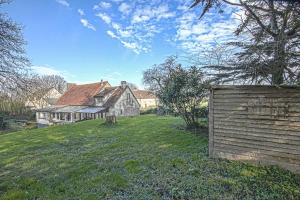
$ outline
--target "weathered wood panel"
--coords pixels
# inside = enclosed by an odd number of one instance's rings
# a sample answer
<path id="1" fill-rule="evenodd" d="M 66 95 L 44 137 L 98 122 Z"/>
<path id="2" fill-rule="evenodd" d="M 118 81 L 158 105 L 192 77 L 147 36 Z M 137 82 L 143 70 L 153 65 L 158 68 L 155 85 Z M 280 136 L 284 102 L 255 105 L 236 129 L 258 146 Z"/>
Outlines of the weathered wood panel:
<path id="1" fill-rule="evenodd" d="M 209 155 L 212 157 L 217 157 L 237 160 L 252 161 L 257 163 L 277 165 L 295 172 L 300 173 L 300 87 L 283 87 L 261 86 L 219 86 L 212 88 L 210 96 L 209 107 L 210 111 L 209 116 Z"/>

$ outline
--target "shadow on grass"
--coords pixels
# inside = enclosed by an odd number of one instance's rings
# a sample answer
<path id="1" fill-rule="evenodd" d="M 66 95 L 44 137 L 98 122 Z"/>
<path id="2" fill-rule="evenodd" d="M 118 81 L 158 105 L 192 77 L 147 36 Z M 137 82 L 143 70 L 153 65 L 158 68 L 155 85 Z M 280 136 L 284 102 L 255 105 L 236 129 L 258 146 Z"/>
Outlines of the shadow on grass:
<path id="1" fill-rule="evenodd" d="M 208 138 L 209 130 L 207 125 L 201 125 L 198 127 L 188 127 L 184 124 L 173 124 L 171 127 L 174 129 L 179 130 L 186 131 L 195 135 L 197 135 L 203 137 Z"/>

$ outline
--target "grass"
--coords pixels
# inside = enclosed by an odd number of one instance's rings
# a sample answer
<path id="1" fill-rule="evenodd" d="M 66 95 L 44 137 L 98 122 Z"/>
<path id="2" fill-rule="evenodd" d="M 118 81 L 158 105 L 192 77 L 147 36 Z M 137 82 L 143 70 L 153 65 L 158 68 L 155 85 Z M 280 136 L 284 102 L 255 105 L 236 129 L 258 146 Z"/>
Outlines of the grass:
<path id="1" fill-rule="evenodd" d="M 296 175 L 276 167 L 259 167 L 239 162 L 214 159 L 208 158 L 208 142 L 206 137 L 196 135 L 178 128 L 183 123 L 180 119 L 172 117 L 157 117 L 153 115 L 145 115 L 140 117 L 120 119 L 116 126 L 106 126 L 100 121 L 87 121 L 69 125 L 59 126 L 42 129 L 26 130 L 0 136 L 0 199 L 153 199 L 300 199 L 300 175 Z"/>

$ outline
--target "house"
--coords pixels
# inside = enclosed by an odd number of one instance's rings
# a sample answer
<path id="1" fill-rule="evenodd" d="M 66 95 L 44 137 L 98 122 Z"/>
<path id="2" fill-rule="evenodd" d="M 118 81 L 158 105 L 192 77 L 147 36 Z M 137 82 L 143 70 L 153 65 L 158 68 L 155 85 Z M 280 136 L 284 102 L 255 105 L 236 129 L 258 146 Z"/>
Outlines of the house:
<path id="1" fill-rule="evenodd" d="M 32 98 L 29 98 L 25 104 L 28 107 L 32 109 L 38 109 L 55 105 L 57 101 L 62 95 L 58 90 L 54 88 L 52 88 L 45 90 L 36 92 L 39 93 L 35 95 L 34 94 Z"/>
<path id="2" fill-rule="evenodd" d="M 150 109 L 153 108 L 157 108 L 159 102 L 158 99 L 153 92 L 145 90 L 133 90 L 133 92 L 138 101 L 141 106 L 141 109 L 144 110 Z"/>
<path id="3" fill-rule="evenodd" d="M 40 127 L 55 124 L 70 123 L 83 120 L 92 119 L 103 118 L 107 115 L 124 116 L 132 116 L 139 115 L 140 105 L 131 90 L 127 85 L 126 81 L 122 81 L 120 86 L 113 87 L 106 81 L 100 81 L 102 82 L 82 85 L 73 85 L 60 97 L 55 105 L 37 110 L 36 115 L 36 120 Z"/>

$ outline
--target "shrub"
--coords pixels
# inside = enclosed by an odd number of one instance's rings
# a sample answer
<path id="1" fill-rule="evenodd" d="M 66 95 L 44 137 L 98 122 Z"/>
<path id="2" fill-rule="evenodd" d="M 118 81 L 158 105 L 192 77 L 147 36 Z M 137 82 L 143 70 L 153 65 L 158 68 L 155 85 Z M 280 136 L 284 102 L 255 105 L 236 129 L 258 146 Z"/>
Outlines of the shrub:
<path id="1" fill-rule="evenodd" d="M 187 126 L 187 127 L 191 128 L 199 126 L 198 120 L 200 115 L 205 115 L 205 112 L 202 112 L 201 104 L 207 95 L 207 90 L 208 82 L 200 68 L 194 67 L 196 66 L 184 67 L 178 63 L 175 57 L 169 57 L 165 62 L 146 71 L 145 70 L 143 78 L 145 84 L 150 86 L 150 89 L 153 90 L 158 97 L 160 102 L 165 108 L 169 110 L 173 113 L 183 118 Z"/>
<path id="2" fill-rule="evenodd" d="M 152 108 L 145 110 L 141 110 L 140 114 L 142 115 L 149 114 L 157 114 L 158 110 L 157 108 Z"/>

